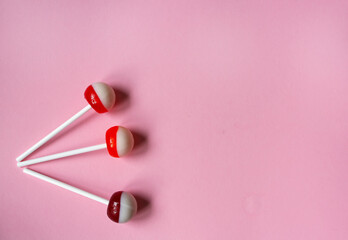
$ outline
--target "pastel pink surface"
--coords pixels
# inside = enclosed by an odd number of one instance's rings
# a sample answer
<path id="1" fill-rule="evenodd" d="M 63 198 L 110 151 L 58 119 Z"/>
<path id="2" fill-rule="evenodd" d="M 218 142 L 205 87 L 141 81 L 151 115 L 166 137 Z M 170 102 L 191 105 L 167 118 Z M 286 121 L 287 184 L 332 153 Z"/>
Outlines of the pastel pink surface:
<path id="1" fill-rule="evenodd" d="M 347 1 L 143 1 L 2 1 L 0 5 L 0 61 L 1 99 L 0 226 L 0 239 L 161 239 L 348 239 L 348 234 L 348 107 L 348 6 Z M 16 166 L 15 158 L 41 138 L 86 105 L 83 95 L 85 88 L 94 81 L 104 81 L 128 95 L 122 105 L 103 115 L 91 111 L 31 157 L 103 143 L 105 131 L 111 126 L 123 125 L 147 140 L 124 159 L 113 159 L 104 150 L 32 166 L 35 170 L 107 198 L 115 191 L 129 191 L 141 200 L 143 208 L 130 222 L 121 226 L 110 221 L 106 215 L 106 206 L 84 198 L 23 174 Z"/>

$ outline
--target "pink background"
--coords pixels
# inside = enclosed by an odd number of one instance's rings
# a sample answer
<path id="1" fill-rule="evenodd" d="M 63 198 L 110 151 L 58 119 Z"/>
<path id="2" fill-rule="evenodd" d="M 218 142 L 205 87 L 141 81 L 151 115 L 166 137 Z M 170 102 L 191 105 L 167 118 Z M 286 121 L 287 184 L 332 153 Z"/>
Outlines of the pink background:
<path id="1" fill-rule="evenodd" d="M 348 29 L 348 1 L 160 1 L 26 1 L 0 0 L 0 66 L 1 96 L 0 239 L 268 239 L 348 239 Z M 105 81 L 123 93 L 123 100 L 111 113 L 100 115 L 91 111 L 31 157 L 103 143 L 106 129 L 114 125 L 124 125 L 137 133 L 140 143 L 128 158 L 112 159 L 104 150 L 32 166 L 35 170 L 107 198 L 115 191 L 126 190 L 135 194 L 141 203 L 140 213 L 130 222 L 121 226 L 107 219 L 105 206 L 24 174 L 16 166 L 15 158 L 37 141 L 86 105 L 83 95 L 85 88 L 94 81 Z"/>

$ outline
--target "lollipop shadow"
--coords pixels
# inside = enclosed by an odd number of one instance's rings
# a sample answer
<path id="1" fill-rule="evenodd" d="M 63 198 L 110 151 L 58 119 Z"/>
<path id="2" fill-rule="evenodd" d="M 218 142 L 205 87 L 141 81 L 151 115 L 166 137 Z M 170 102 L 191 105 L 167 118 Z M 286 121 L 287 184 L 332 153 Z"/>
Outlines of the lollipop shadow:
<path id="1" fill-rule="evenodd" d="M 141 220 L 145 218 L 147 218 L 151 211 L 151 206 L 149 198 L 139 193 L 134 193 L 133 195 L 135 198 L 137 202 L 137 213 L 134 218 L 134 220 Z"/>
<path id="2" fill-rule="evenodd" d="M 130 104 L 130 100 L 129 93 L 124 89 L 118 87 L 112 86 L 114 90 L 116 95 L 115 110 L 116 111 L 111 111 L 111 113 L 115 113 L 114 112 L 118 114 L 119 112 L 123 111 L 128 108 L 129 108 Z"/>
<path id="3" fill-rule="evenodd" d="M 148 147 L 148 139 L 145 134 L 137 130 L 131 130 L 132 133 L 134 138 L 134 147 L 132 151 L 131 155 L 134 156 L 141 154 L 142 154 L 147 151 Z"/>

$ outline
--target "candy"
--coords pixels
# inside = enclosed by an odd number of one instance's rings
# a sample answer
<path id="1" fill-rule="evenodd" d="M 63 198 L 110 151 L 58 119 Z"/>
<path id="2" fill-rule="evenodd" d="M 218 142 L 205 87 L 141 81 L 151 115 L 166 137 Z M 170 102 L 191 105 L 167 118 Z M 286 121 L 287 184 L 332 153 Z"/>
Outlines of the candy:
<path id="1" fill-rule="evenodd" d="M 27 169 L 23 169 L 23 172 L 32 176 L 63 188 L 81 195 L 104 204 L 108 205 L 107 210 L 107 216 L 113 221 L 119 223 L 124 223 L 128 221 L 136 214 L 137 210 L 137 204 L 136 200 L 133 195 L 127 192 L 122 191 L 116 192 L 112 195 L 109 201 L 108 200 L 93 194 L 60 181 L 26 168 Z"/>
<path id="2" fill-rule="evenodd" d="M 32 159 L 17 163 L 17 167 L 22 167 L 39 163 L 53 160 L 75 155 L 84 153 L 98 150 L 107 148 L 109 154 L 113 157 L 118 158 L 123 157 L 129 153 L 133 149 L 134 143 L 134 139 L 132 134 L 129 129 L 121 126 L 116 126 L 109 128 L 106 132 L 105 136 L 106 140 L 106 143 L 92 146 L 63 152 L 41 157 L 40 158 Z"/>
<path id="3" fill-rule="evenodd" d="M 137 208 L 137 203 L 134 197 L 134 196 L 127 192 L 121 191 L 120 191 L 113 194 L 110 199 L 109 202 L 107 210 L 107 214 L 110 219 L 115 222 L 119 223 L 123 223 L 128 221 L 136 214 Z"/>
<path id="4" fill-rule="evenodd" d="M 106 135 L 106 142 L 108 151 L 111 156 L 118 158 L 118 157 L 122 157 L 129 153 L 133 148 L 134 144 L 134 139 L 132 134 L 128 129 L 123 127 L 116 126 L 107 130 Z"/>
<path id="5" fill-rule="evenodd" d="M 108 85 L 104 83 L 100 82 L 98 82 L 90 85 L 89 85 L 85 91 L 84 95 L 87 101 L 94 110 L 99 113 L 104 113 L 111 110 L 115 103 L 116 97 L 114 90 Z"/>
<path id="6" fill-rule="evenodd" d="M 65 122 L 50 133 L 31 147 L 26 151 L 15 159 L 19 162 L 26 158 L 28 156 L 60 132 L 91 109 L 92 108 L 99 113 L 103 113 L 111 110 L 115 103 L 116 98 L 114 90 L 110 86 L 106 84 L 101 82 L 97 82 L 90 85 L 86 89 L 84 94 L 86 99 L 89 104 Z"/>

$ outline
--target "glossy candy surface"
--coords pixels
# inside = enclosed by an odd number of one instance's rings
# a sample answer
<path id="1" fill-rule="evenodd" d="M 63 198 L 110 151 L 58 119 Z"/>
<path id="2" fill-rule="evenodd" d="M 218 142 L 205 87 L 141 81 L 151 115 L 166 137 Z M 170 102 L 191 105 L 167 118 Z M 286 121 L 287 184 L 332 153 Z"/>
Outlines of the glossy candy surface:
<path id="1" fill-rule="evenodd" d="M 87 101 L 96 112 L 100 113 L 104 113 L 110 111 L 114 105 L 116 100 L 116 97 L 114 89 L 108 85 L 99 81 L 88 86 L 86 90 L 85 91 L 84 95 Z"/>
<path id="2" fill-rule="evenodd" d="M 113 194 L 110 199 L 109 202 L 107 210 L 107 214 L 110 219 L 115 222 L 119 223 L 123 223 L 128 221 L 136 214 L 137 210 L 137 204 L 136 200 L 133 195 L 127 192 L 121 191 L 120 191 Z"/>
<path id="3" fill-rule="evenodd" d="M 114 126 L 107 130 L 106 135 L 106 142 L 108 151 L 110 155 L 117 158 L 122 157 L 129 153 L 133 148 L 134 144 L 134 139 L 132 133 L 127 128 L 119 126 Z"/>

